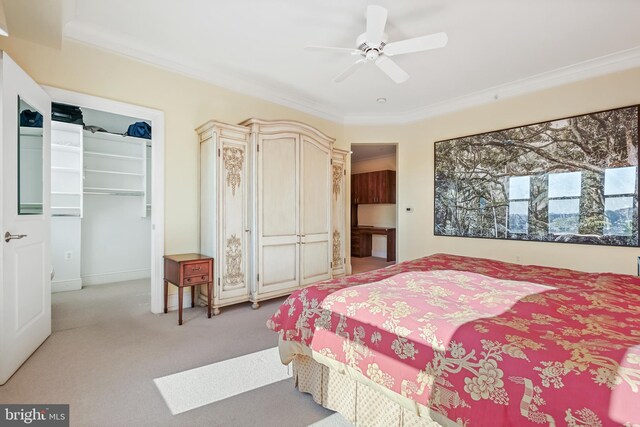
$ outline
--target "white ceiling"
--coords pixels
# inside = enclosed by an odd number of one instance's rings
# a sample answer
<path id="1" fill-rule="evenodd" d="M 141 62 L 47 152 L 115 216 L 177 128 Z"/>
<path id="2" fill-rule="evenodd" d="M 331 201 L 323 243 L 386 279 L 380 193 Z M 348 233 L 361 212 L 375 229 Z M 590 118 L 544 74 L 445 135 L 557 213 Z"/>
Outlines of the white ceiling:
<path id="1" fill-rule="evenodd" d="M 451 1 L 329 0 L 317 1 L 285 0 L 161 0 L 64 0 L 66 8 L 63 36 L 124 54 L 227 87 L 334 120 L 349 123 L 395 123 L 411 121 L 459 108 L 608 72 L 640 66 L 640 0 L 465 0 Z M 356 37 L 365 30 L 365 8 L 371 2 L 389 9 L 386 29 L 390 42 L 441 31 L 447 31 L 449 43 L 444 49 L 393 57 L 412 77 L 400 86 L 392 82 L 371 63 L 340 84 L 331 80 L 355 60 L 348 55 L 304 51 L 306 44 L 354 47 Z M 375 101 L 381 96 L 389 101 L 382 106 Z"/>

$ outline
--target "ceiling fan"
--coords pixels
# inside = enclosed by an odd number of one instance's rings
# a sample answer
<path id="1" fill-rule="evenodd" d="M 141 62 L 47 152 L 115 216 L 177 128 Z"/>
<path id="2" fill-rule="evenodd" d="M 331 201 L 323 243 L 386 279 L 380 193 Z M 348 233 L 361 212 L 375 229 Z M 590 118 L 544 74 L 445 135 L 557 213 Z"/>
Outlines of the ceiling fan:
<path id="1" fill-rule="evenodd" d="M 347 53 L 361 57 L 343 72 L 334 78 L 333 82 L 341 82 L 367 63 L 371 61 L 396 83 L 404 83 L 410 76 L 390 58 L 392 56 L 435 49 L 446 46 L 448 38 L 445 32 L 441 32 L 395 42 L 388 43 L 387 35 L 384 31 L 387 19 L 387 10 L 381 6 L 369 5 L 367 9 L 367 17 L 366 32 L 357 37 L 356 48 L 329 47 L 321 46 L 306 46 L 307 50 Z"/>

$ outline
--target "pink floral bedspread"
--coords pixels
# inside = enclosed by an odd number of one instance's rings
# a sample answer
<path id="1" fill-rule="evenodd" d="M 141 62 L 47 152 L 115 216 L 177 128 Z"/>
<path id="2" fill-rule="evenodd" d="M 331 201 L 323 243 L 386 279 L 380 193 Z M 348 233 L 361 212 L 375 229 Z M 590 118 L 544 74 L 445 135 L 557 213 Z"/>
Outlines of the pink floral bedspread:
<path id="1" fill-rule="evenodd" d="M 640 426 L 640 279 L 632 276 L 612 274 L 590 274 L 570 270 L 511 264 L 496 261 L 439 254 L 375 271 L 332 280 L 310 286 L 293 293 L 266 324 L 285 340 L 298 341 L 316 352 L 346 364 L 371 380 L 466 426 L 534 425 L 577 426 Z"/>

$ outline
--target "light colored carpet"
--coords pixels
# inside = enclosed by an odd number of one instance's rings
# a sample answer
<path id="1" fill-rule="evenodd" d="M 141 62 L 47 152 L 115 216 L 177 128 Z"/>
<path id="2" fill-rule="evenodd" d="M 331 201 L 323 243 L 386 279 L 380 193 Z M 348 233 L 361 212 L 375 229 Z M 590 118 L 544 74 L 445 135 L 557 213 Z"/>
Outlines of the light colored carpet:
<path id="1" fill-rule="evenodd" d="M 220 362 L 253 354 L 276 356 L 273 350 L 278 336 L 265 327 L 266 319 L 273 314 L 283 299 L 264 302 L 258 310 L 252 310 L 248 303 L 222 309 L 221 315 L 208 319 L 205 308 L 184 309 L 184 325 L 177 326 L 177 312 L 155 315 L 149 312 L 149 283 L 146 279 L 91 287 L 78 291 L 53 294 L 52 299 L 53 333 L 8 382 L 0 388 L 0 403 L 70 403 L 71 426 L 267 426 L 348 425 L 341 416 L 319 406 L 310 397 L 295 390 L 289 375 L 274 374 L 274 382 L 270 383 L 261 375 L 256 388 L 238 391 L 236 382 L 252 382 L 231 365 Z M 179 397 L 180 387 L 194 387 L 189 393 L 203 396 L 202 402 L 192 409 Z M 213 374 L 209 381 L 214 383 L 187 380 L 193 369 L 204 369 Z M 162 392 L 154 380 L 168 385 L 167 378 L 188 378 L 174 389 L 169 386 Z M 173 414 L 163 396 L 166 391 L 185 411 Z M 217 393 L 224 400 L 217 400 L 206 392 L 211 387 L 223 390 L 227 387 L 234 392 Z M 235 371 L 216 378 L 215 371 L 226 368 Z M 272 369 L 275 365 L 269 360 L 264 369 Z"/>

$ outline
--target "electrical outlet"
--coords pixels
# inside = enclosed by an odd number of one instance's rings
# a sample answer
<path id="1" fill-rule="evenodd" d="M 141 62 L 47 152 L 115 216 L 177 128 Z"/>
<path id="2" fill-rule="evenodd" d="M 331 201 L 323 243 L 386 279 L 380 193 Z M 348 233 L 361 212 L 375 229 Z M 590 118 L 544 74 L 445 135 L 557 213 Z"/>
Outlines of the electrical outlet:
<path id="1" fill-rule="evenodd" d="M 65 259 L 68 260 L 72 259 L 72 252 L 70 251 L 66 251 L 65 254 Z"/>
<path id="2" fill-rule="evenodd" d="M 516 262 L 519 263 L 520 263 L 521 259 L 521 258 L 518 254 L 516 257 Z"/>
<path id="3" fill-rule="evenodd" d="M 406 212 L 409 213 L 413 213 L 413 208 L 411 207 L 406 207 Z"/>

